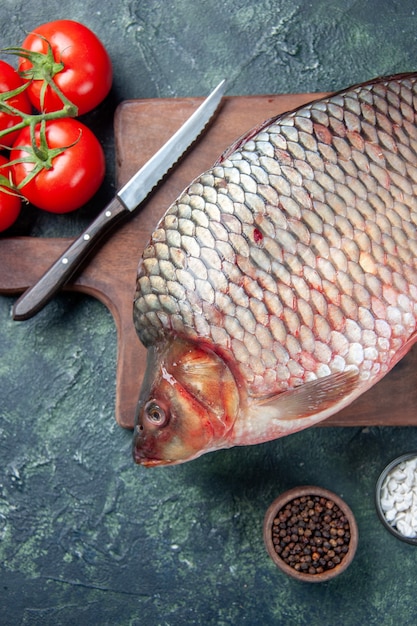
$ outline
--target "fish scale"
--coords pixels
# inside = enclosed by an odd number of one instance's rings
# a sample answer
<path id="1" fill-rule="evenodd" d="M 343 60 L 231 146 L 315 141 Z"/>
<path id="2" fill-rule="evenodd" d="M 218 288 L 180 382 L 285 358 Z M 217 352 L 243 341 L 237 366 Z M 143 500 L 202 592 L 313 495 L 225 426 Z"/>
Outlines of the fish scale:
<path id="1" fill-rule="evenodd" d="M 134 322 L 141 341 L 148 347 L 161 344 L 175 336 L 212 346 L 233 362 L 249 396 L 257 397 L 284 392 L 314 380 L 350 369 L 357 369 L 361 383 L 368 386 L 392 369 L 416 329 L 417 297 L 417 128 L 415 124 L 417 93 L 417 75 L 413 74 L 378 80 L 346 90 L 264 123 L 256 132 L 252 130 L 224 153 L 212 168 L 193 181 L 160 221 L 140 261 L 134 305 Z"/>

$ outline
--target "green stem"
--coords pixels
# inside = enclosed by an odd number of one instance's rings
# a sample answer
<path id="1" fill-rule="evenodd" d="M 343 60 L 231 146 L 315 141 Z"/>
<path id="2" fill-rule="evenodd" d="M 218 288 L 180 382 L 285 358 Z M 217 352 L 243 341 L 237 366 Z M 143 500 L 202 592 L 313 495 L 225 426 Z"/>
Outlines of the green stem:
<path id="1" fill-rule="evenodd" d="M 66 109 L 72 112 L 72 115 L 67 116 L 76 117 L 78 113 L 78 109 L 65 95 L 49 74 L 44 75 L 44 80 L 48 85 L 58 96 Z"/>
<path id="2" fill-rule="evenodd" d="M 50 113 L 31 114 L 27 114 L 17 110 L 12 107 L 7 106 L 8 113 L 21 117 L 21 121 L 11 127 L 0 132 L 0 139 L 10 133 L 24 128 L 32 124 L 35 125 L 45 120 L 46 121 L 68 117 L 76 117 L 77 113 L 77 107 L 68 101 L 69 103 L 64 105 L 64 107 L 58 111 L 48 112 Z M 3 104 L 0 108 L 3 110 Z"/>

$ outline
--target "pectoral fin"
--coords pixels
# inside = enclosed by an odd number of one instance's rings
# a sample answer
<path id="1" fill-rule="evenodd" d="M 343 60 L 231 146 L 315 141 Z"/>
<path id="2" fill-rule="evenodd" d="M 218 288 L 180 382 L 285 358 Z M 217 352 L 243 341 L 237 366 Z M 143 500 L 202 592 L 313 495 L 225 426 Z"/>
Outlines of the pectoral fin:
<path id="1" fill-rule="evenodd" d="M 287 421 L 303 419 L 313 415 L 332 414 L 347 405 L 351 400 L 351 396 L 357 390 L 359 375 L 356 369 L 332 374 L 306 383 L 294 389 L 272 396 L 257 401 L 256 405 L 260 408 L 277 409 L 276 418 Z"/>

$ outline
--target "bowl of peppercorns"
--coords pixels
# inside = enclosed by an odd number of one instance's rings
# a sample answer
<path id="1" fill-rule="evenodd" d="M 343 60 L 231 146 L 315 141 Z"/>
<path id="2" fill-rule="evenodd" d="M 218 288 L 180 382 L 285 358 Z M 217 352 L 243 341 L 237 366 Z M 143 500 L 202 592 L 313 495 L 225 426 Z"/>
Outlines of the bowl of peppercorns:
<path id="1" fill-rule="evenodd" d="M 323 488 L 314 486 L 302 486 L 287 491 L 279 496 L 269 507 L 264 518 L 263 536 L 268 553 L 276 565 L 286 574 L 301 581 L 314 582 L 324 582 L 344 572 L 354 557 L 358 542 L 358 531 L 356 521 L 350 508 L 339 496 Z"/>

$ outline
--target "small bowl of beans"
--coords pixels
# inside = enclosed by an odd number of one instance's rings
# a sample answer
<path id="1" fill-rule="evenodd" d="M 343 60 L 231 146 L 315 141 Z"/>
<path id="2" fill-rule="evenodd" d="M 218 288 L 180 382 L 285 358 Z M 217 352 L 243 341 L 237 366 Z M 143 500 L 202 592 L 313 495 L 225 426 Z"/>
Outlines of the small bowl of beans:
<path id="1" fill-rule="evenodd" d="M 302 486 L 290 490 L 280 495 L 269 507 L 264 518 L 263 536 L 268 553 L 276 565 L 286 574 L 301 581 L 312 582 L 321 582 L 326 581 L 342 573 L 350 564 L 355 554 L 358 542 L 358 531 L 356 521 L 350 508 L 339 496 L 323 488 L 314 486 Z"/>
<path id="2" fill-rule="evenodd" d="M 376 506 L 377 512 L 384 526 L 397 538 L 411 544 L 417 545 L 417 452 L 409 452 L 394 459 L 386 466 L 379 477 L 376 487 Z"/>

